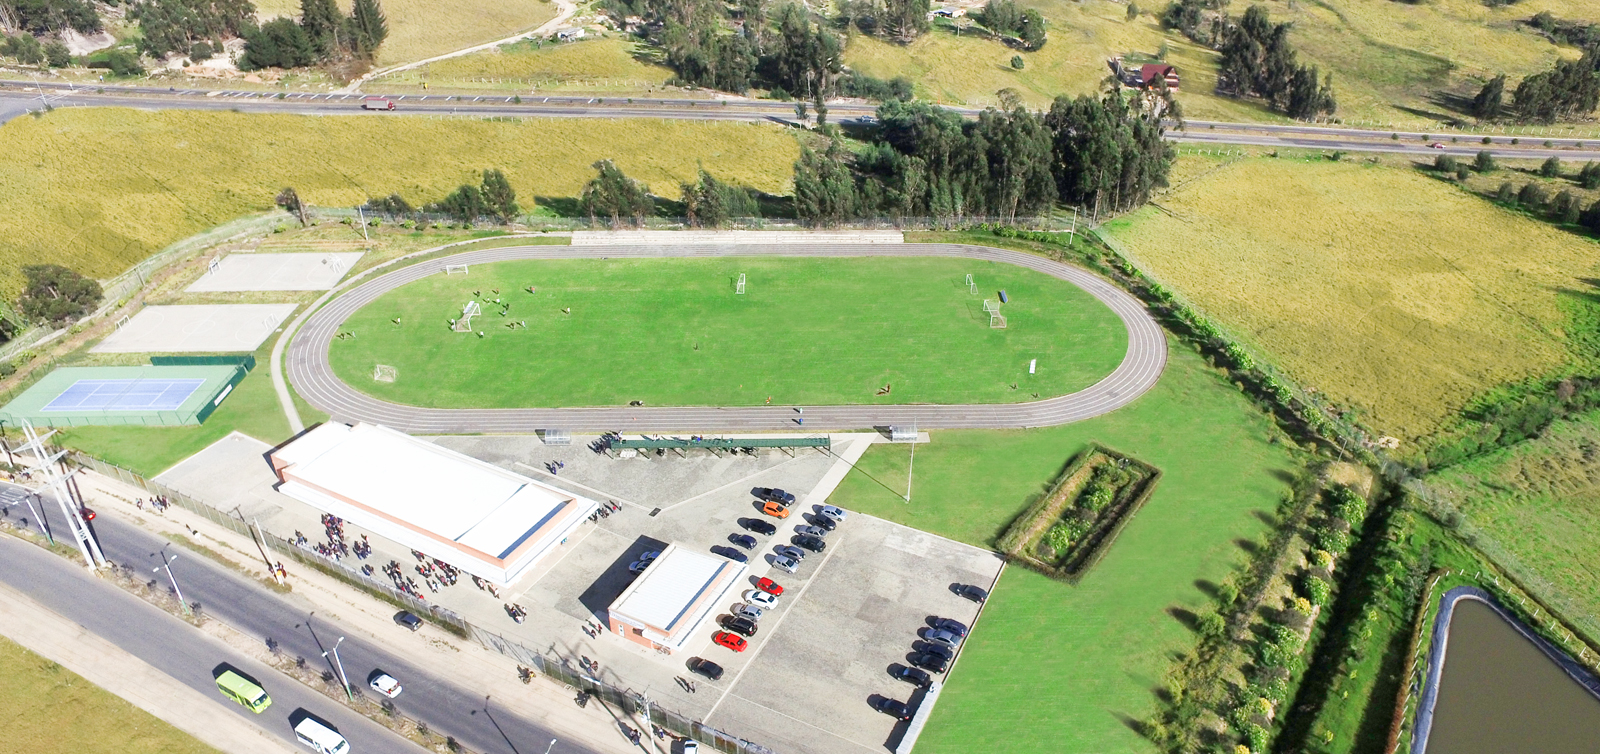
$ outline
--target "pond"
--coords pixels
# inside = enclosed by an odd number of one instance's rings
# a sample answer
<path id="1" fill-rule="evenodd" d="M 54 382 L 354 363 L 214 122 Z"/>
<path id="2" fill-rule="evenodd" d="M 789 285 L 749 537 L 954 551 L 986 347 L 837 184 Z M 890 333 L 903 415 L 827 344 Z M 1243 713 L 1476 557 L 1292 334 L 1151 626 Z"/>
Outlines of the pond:
<path id="1" fill-rule="evenodd" d="M 1448 627 L 1448 644 L 1425 754 L 1502 754 L 1506 752 L 1577 753 L 1593 754 L 1600 746 L 1600 701 L 1487 604 L 1475 598 L 1458 600 Z"/>

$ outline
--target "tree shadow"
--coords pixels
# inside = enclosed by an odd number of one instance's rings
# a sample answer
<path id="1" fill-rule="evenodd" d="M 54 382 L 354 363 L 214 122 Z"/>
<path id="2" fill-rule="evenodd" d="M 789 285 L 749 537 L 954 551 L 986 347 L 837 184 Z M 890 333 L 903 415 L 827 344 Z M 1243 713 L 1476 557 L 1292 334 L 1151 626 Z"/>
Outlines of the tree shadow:
<path id="1" fill-rule="evenodd" d="M 560 217 L 567 218 L 578 218 L 587 216 L 587 213 L 583 212 L 579 199 L 575 197 L 560 197 L 536 196 L 535 200 L 538 206 L 548 209 Z"/>
<path id="2" fill-rule="evenodd" d="M 1204 579 L 1198 579 L 1192 583 L 1195 587 L 1212 599 L 1216 599 L 1220 593 L 1220 586 L 1214 582 Z"/>
<path id="3" fill-rule="evenodd" d="M 1247 554 L 1253 557 L 1260 554 L 1261 548 L 1260 543 L 1244 538 L 1237 538 L 1233 541 L 1236 546 Z"/>
<path id="4" fill-rule="evenodd" d="M 1192 632 L 1197 632 L 1199 615 L 1192 611 L 1181 607 L 1171 606 L 1164 611 L 1176 620 L 1186 628 Z"/>

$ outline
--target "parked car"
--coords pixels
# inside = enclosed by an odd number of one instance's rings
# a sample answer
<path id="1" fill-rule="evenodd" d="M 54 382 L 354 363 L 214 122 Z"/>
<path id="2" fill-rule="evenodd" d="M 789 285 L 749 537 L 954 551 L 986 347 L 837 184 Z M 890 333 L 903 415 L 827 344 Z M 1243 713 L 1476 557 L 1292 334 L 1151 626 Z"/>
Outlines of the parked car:
<path id="1" fill-rule="evenodd" d="M 897 700 L 885 698 L 881 698 L 873 702 L 873 706 L 876 710 L 902 721 L 910 720 L 913 714 L 911 709 L 904 703 Z"/>
<path id="2" fill-rule="evenodd" d="M 391 699 L 397 697 L 403 689 L 402 685 L 396 679 L 380 670 L 375 670 L 369 678 L 369 686 L 382 695 Z"/>
<path id="3" fill-rule="evenodd" d="M 787 507 L 779 503 L 769 501 L 763 504 L 762 512 L 775 518 L 782 519 L 788 518 L 791 512 Z"/>
<path id="4" fill-rule="evenodd" d="M 829 531 L 818 526 L 803 525 L 795 527 L 796 534 L 807 536 L 811 536 L 824 539 Z"/>
<path id="5" fill-rule="evenodd" d="M 721 625 L 726 629 L 733 632 L 747 637 L 751 637 L 755 635 L 758 629 L 756 622 L 750 619 L 741 617 L 731 616 L 722 620 Z"/>
<path id="6" fill-rule="evenodd" d="M 718 645 L 729 649 L 735 652 L 743 652 L 748 644 L 745 639 L 737 635 L 725 631 L 715 633 L 712 638 L 714 643 Z"/>
<path id="7" fill-rule="evenodd" d="M 962 637 L 952 632 L 946 631 L 939 629 L 927 629 L 924 633 L 924 639 L 929 642 L 946 646 L 953 649 L 959 647 Z"/>
<path id="8" fill-rule="evenodd" d="M 805 535 L 798 535 L 790 539 L 794 544 L 812 552 L 820 553 L 824 550 L 826 545 L 825 541 L 818 537 Z"/>
<path id="9" fill-rule="evenodd" d="M 913 649 L 918 652 L 926 654 L 932 654 L 938 656 L 947 661 L 952 660 L 954 656 L 953 650 L 946 645 L 926 641 L 913 644 Z"/>
<path id="10" fill-rule="evenodd" d="M 757 542 L 755 538 L 749 535 L 739 534 L 735 533 L 729 535 L 728 539 L 733 544 L 746 549 L 752 549 L 756 546 Z"/>
<path id="11" fill-rule="evenodd" d="M 787 573 L 792 574 L 798 573 L 799 561 L 792 558 L 780 555 L 774 555 L 772 561 L 773 566 Z"/>
<path id="12" fill-rule="evenodd" d="M 717 546 L 710 549 L 713 553 L 740 563 L 748 563 L 748 557 L 745 553 L 735 548 L 723 546 Z"/>
<path id="13" fill-rule="evenodd" d="M 814 527 L 825 532 L 831 532 L 837 528 L 838 522 L 826 516 L 815 514 L 810 518 Z"/>
<path id="14" fill-rule="evenodd" d="M 835 506 L 829 505 L 823 505 L 818 509 L 818 513 L 822 516 L 832 519 L 836 522 L 843 522 L 848 515 L 846 511 Z"/>
<path id="15" fill-rule="evenodd" d="M 982 603 L 987 599 L 988 593 L 986 590 L 974 585 L 958 585 L 956 591 L 958 595 L 974 602 Z"/>
<path id="16" fill-rule="evenodd" d="M 740 519 L 741 526 L 747 530 L 752 531 L 758 534 L 769 536 L 776 533 L 777 529 L 774 525 L 761 519 L 753 518 Z"/>
<path id="17" fill-rule="evenodd" d="M 776 596 L 782 596 L 784 588 L 776 582 L 769 578 L 764 577 L 758 580 L 757 585 L 758 589 Z"/>
<path id="18" fill-rule="evenodd" d="M 948 618 L 937 618 L 932 625 L 936 629 L 950 632 L 964 638 L 968 635 L 969 630 L 968 626 L 956 620 Z"/>
<path id="19" fill-rule="evenodd" d="M 894 665 L 890 669 L 890 674 L 893 678 L 910 683 L 920 688 L 926 689 L 930 686 L 932 681 L 931 677 L 926 671 L 913 667 Z"/>
<path id="20" fill-rule="evenodd" d="M 752 620 L 759 620 L 763 613 L 762 608 L 746 603 L 740 603 L 733 606 L 730 612 L 736 616 L 748 618 Z"/>
<path id="21" fill-rule="evenodd" d="M 637 575 L 643 572 L 661 553 L 660 551 L 647 551 L 640 556 L 639 559 L 630 564 L 629 570 L 631 574 Z"/>
<path id="22" fill-rule="evenodd" d="M 914 666 L 933 673 L 945 673 L 948 666 L 948 660 L 937 655 L 925 653 L 915 653 L 909 658 L 909 662 Z"/>
<path id="23" fill-rule="evenodd" d="M 680 754 L 698 754 L 699 750 L 697 742 L 691 739 L 683 739 L 681 742 L 681 749 Z"/>
<path id="24" fill-rule="evenodd" d="M 743 598 L 746 603 L 755 606 L 766 609 L 774 606 L 778 600 L 776 595 L 757 589 L 747 591 L 743 594 Z"/>
<path id="25" fill-rule="evenodd" d="M 716 663 L 699 657 L 692 657 L 688 662 L 688 666 L 691 672 L 702 676 L 714 681 L 720 680 L 724 673 L 724 669 Z"/>
<path id="26" fill-rule="evenodd" d="M 401 611 L 396 613 L 393 619 L 399 625 L 407 628 L 413 632 L 419 630 L 422 625 L 422 620 L 417 616 L 407 611 Z"/>
<path id="27" fill-rule="evenodd" d="M 774 552 L 780 556 L 790 558 L 797 561 L 802 561 L 806 555 L 805 551 L 791 545 L 779 545 L 774 548 Z"/>
<path id="28" fill-rule="evenodd" d="M 760 500 L 778 503 L 785 505 L 792 505 L 795 501 L 795 496 L 781 489 L 775 488 L 756 487 L 752 490 L 752 494 Z"/>

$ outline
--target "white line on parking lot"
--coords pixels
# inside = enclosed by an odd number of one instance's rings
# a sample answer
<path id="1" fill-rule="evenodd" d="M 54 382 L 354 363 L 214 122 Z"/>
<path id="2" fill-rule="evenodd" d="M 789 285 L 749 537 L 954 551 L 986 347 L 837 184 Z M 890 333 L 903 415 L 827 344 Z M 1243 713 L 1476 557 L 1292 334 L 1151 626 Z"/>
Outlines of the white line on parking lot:
<path id="1" fill-rule="evenodd" d="M 763 642 L 752 654 L 743 671 L 732 681 L 724 694 L 705 715 L 703 719 L 707 723 L 720 705 L 732 692 L 734 688 L 758 658 L 760 654 L 765 648 L 773 643 L 771 639 L 785 618 L 793 612 L 809 587 L 827 564 L 832 555 L 838 551 L 838 546 L 827 550 L 822 561 L 817 568 L 801 587 L 797 593 L 791 605 L 777 618 L 768 634 L 769 639 Z"/>
<path id="2" fill-rule="evenodd" d="M 800 460 L 797 456 L 772 467 L 760 470 L 741 478 L 707 491 L 664 507 L 662 512 L 669 511 L 680 506 L 736 485 L 747 482 L 766 473 L 794 463 Z"/>
<path id="3" fill-rule="evenodd" d="M 637 507 L 646 510 L 651 509 L 641 504 L 632 502 L 608 492 L 591 487 L 551 474 L 546 470 L 515 461 L 514 465 L 522 467 L 555 480 L 562 484 L 577 487 L 597 495 L 603 495 L 609 500 L 616 500 L 617 502 Z"/>
<path id="4" fill-rule="evenodd" d="M 834 732 L 803 721 L 741 696 L 740 700 L 765 711 L 827 734 L 852 745 L 875 752 L 881 752 L 881 747 L 875 747 L 853 741 Z"/>

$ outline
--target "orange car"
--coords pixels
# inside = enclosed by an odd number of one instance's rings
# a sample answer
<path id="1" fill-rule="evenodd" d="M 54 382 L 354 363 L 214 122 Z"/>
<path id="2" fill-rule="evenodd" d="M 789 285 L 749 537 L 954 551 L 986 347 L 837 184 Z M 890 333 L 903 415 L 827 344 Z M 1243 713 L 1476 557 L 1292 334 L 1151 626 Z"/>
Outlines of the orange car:
<path id="1" fill-rule="evenodd" d="M 764 504 L 762 509 L 764 513 L 779 519 L 787 518 L 790 514 L 790 510 L 783 504 L 769 501 Z"/>

